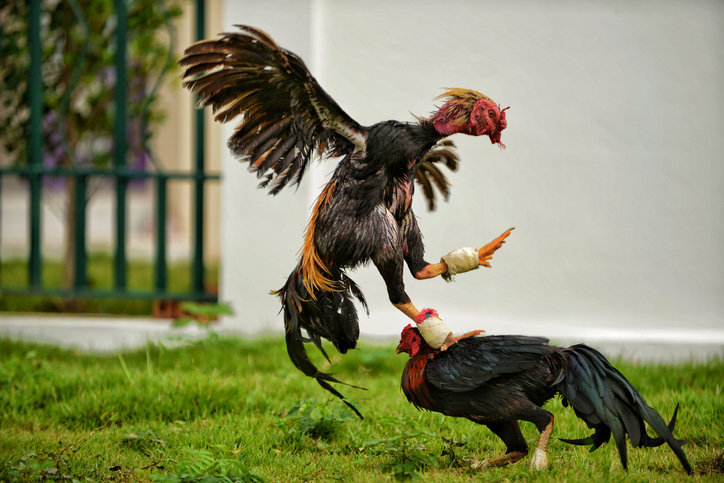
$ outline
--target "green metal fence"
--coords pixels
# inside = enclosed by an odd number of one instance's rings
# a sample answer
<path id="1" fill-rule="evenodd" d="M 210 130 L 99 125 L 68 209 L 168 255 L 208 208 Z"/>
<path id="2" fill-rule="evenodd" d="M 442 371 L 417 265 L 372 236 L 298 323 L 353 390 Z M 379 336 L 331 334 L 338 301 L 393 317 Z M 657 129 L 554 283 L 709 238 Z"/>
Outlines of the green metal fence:
<path id="1" fill-rule="evenodd" d="M 178 299 L 217 301 L 217 294 L 205 289 L 203 277 L 205 268 L 203 239 L 204 227 L 204 196 L 206 183 L 220 180 L 220 174 L 206 173 L 204 155 L 204 120 L 202 111 L 196 111 L 194 135 L 195 140 L 194 169 L 190 172 L 173 172 L 164 170 L 157 165 L 153 171 L 130 169 L 126 164 L 126 90 L 127 84 L 126 61 L 126 44 L 127 6 L 124 0 L 114 1 L 117 23 L 115 65 L 117 83 L 115 90 L 114 146 L 123 148 L 114 150 L 112 166 L 102 168 L 82 167 L 47 167 L 43 165 L 41 120 L 42 106 L 41 63 L 41 0 L 30 0 L 28 38 L 30 61 L 28 89 L 30 111 L 27 164 L 0 167 L 0 186 L 4 176 L 20 176 L 29 180 L 29 231 L 28 282 L 26 287 L 8 287 L 0 271 L 0 294 L 37 294 L 74 297 L 110 297 L 165 300 Z M 44 177 L 63 177 L 74 180 L 68 186 L 74 186 L 76 199 L 75 224 L 75 256 L 74 279 L 71 287 L 60 289 L 44 287 L 41 280 L 42 264 L 41 237 L 41 202 Z M 156 186 L 155 215 L 155 245 L 154 268 L 155 277 L 153 289 L 148 291 L 132 291 L 127 288 L 128 261 L 126 247 L 127 233 L 127 187 L 132 178 L 152 180 Z M 115 233 L 113 290 L 98 290 L 88 286 L 87 269 L 86 225 L 88 180 L 97 177 L 115 179 Z M 169 292 L 167 284 L 167 185 L 170 180 L 188 180 L 193 184 L 192 242 L 190 286 L 186 292 Z M 204 38 L 204 0 L 196 0 L 196 38 Z"/>

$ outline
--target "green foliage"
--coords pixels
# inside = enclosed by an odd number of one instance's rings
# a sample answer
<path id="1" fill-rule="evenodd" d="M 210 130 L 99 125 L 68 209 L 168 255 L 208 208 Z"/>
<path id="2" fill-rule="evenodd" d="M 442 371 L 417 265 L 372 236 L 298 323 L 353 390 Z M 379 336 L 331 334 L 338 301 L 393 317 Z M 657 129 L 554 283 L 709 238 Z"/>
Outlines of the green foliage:
<path id="1" fill-rule="evenodd" d="M 384 439 L 374 439 L 364 443 L 363 448 L 380 448 L 383 453 L 390 456 L 389 460 L 376 466 L 380 469 L 391 474 L 399 481 L 413 479 L 420 479 L 417 471 L 430 467 L 438 467 L 437 458 L 430 453 L 425 445 L 414 440 L 438 436 L 437 434 L 427 431 L 416 431 Z"/>
<path id="2" fill-rule="evenodd" d="M 188 315 L 177 318 L 173 322 L 173 326 L 178 328 L 194 323 L 207 329 L 211 323 L 217 320 L 218 316 L 223 315 L 233 315 L 234 313 L 229 303 L 219 303 L 215 304 L 209 303 L 204 303 L 185 302 L 181 304 L 181 310 Z"/>
<path id="3" fill-rule="evenodd" d="M 53 451 L 46 454 L 39 455 L 35 452 L 31 452 L 21 457 L 15 461 L 7 461 L 0 469 L 0 481 L 16 482 L 27 481 L 69 481 L 78 482 L 79 480 L 72 477 L 65 472 L 68 471 L 68 455 L 73 453 L 77 450 L 75 445 L 71 443 L 58 442 L 59 451 Z"/>
<path id="4" fill-rule="evenodd" d="M 122 437 L 122 443 L 131 448 L 142 453 L 149 454 L 159 447 L 165 447 L 165 443 L 155 431 L 151 430 L 149 430 L 136 433 L 130 433 Z"/>
<path id="5" fill-rule="evenodd" d="M 317 439 L 330 440 L 336 435 L 343 424 L 351 419 L 355 419 L 356 415 L 346 406 L 335 400 L 333 405 L 328 401 L 319 403 L 317 399 L 311 399 L 296 403 L 289 411 L 284 419 L 278 419 L 278 426 L 293 437 L 308 437 Z"/>
<path id="6" fill-rule="evenodd" d="M 163 483 L 175 483 L 179 482 L 198 483 L 250 483 L 263 482 L 264 480 L 258 476 L 253 474 L 238 461 L 227 459 L 218 459 L 209 451 L 184 448 L 184 450 L 189 456 L 179 462 L 177 470 L 181 475 L 165 475 L 156 473 L 152 475 L 153 480 Z"/>
<path id="7" fill-rule="evenodd" d="M 43 0 L 41 6 L 42 79 L 44 155 L 45 162 L 54 165 L 67 165 L 76 162 L 101 166 L 109 161 L 112 147 L 110 137 L 113 130 L 113 99 L 116 82 L 113 65 L 116 46 L 116 20 L 113 0 L 73 0 L 65 1 Z M 161 120 L 162 114 L 155 105 L 156 97 L 155 86 L 164 72 L 176 65 L 169 54 L 169 41 L 169 22 L 182 14 L 181 0 L 129 0 L 128 4 L 127 63 L 129 71 L 127 105 L 130 124 L 128 140 L 131 152 L 137 156 L 145 150 L 145 143 L 150 134 L 149 127 Z M 18 163 L 25 160 L 29 117 L 28 100 L 28 2 L 14 1 L 0 9 L 3 28 L 0 47 L 0 139 L 8 155 Z"/>

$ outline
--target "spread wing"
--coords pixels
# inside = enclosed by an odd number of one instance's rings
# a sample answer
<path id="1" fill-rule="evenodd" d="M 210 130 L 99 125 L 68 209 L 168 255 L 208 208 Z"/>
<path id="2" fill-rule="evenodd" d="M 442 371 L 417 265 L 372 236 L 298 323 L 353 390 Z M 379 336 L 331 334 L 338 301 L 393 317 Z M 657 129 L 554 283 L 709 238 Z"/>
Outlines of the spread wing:
<path id="1" fill-rule="evenodd" d="M 457 170 L 459 163 L 459 159 L 456 152 L 454 143 L 451 140 L 445 139 L 436 144 L 425 156 L 417 168 L 415 177 L 416 181 L 421 187 L 427 202 L 427 207 L 430 212 L 436 210 L 436 201 L 435 186 L 442 195 L 446 202 L 449 195 L 449 188 L 450 184 L 445 175 L 440 169 L 440 165 L 444 165 L 453 172 Z"/>
<path id="2" fill-rule="evenodd" d="M 199 96 L 199 107 L 211 105 L 217 121 L 226 122 L 241 116 L 241 121 L 227 144 L 232 152 L 250 163 L 249 170 L 266 179 L 259 186 L 270 186 L 272 194 L 276 194 L 290 182 L 298 185 L 314 153 L 320 156 L 340 156 L 364 149 L 367 130 L 347 115 L 320 86 L 297 55 L 280 47 L 264 32 L 253 27 L 237 25 L 241 32 L 225 33 L 220 39 L 200 41 L 189 47 L 179 64 L 186 69 L 182 77 L 186 79 L 184 85 Z"/>
<path id="3" fill-rule="evenodd" d="M 426 375 L 429 382 L 441 389 L 457 392 L 469 391 L 499 376 L 524 371 L 534 366 L 545 356 L 553 352 L 558 348 L 549 345 L 546 338 L 511 335 L 472 337 L 461 340 L 443 352 L 436 353 L 434 358 L 427 363 Z"/>

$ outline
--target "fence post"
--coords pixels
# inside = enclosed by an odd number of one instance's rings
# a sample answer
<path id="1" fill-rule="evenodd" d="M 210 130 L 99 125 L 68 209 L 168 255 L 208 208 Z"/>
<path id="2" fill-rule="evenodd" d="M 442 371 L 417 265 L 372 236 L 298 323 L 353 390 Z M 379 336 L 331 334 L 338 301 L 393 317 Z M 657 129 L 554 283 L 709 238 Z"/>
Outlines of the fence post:
<path id="1" fill-rule="evenodd" d="M 74 248 L 75 263 L 74 284 L 76 289 L 84 289 L 87 283 L 87 261 L 86 238 L 86 213 L 87 177 L 84 175 L 78 175 L 75 179 L 75 250 Z"/>
<path id="2" fill-rule="evenodd" d="M 30 132 L 27 145 L 30 185 L 30 246 L 28 275 L 30 289 L 39 289 L 41 285 L 41 209 L 42 130 L 42 88 L 41 71 L 42 55 L 40 29 L 41 0 L 31 0 L 30 4 L 28 33 L 29 37 L 30 59 L 28 90 L 30 109 Z"/>
<path id="3" fill-rule="evenodd" d="M 195 175 L 194 185 L 195 189 L 194 204 L 194 238 L 192 268 L 192 291 L 201 293 L 204 289 L 204 262 L 203 257 L 204 215 L 203 211 L 204 203 L 204 184 L 205 180 L 203 177 L 205 166 L 204 152 L 205 148 L 204 123 L 204 111 L 199 108 L 196 112 L 195 133 L 196 142 L 195 149 Z M 205 0 L 196 0 L 196 40 L 203 40 L 205 36 Z"/>
<path id="4" fill-rule="evenodd" d="M 166 257 L 166 224 L 167 182 L 167 176 L 159 175 L 157 179 L 156 222 L 156 249 L 155 272 L 155 287 L 158 292 L 166 292 L 167 280 L 166 272 L 167 270 Z"/>
<path id="5" fill-rule="evenodd" d="M 124 174 L 126 165 L 126 49 L 127 10 L 125 0 L 114 0 L 117 21 L 116 24 L 116 35 L 115 72 L 116 82 L 114 96 L 115 113 L 114 126 L 114 148 L 113 159 L 116 172 L 116 224 L 115 279 L 115 288 L 125 290 L 127 269 L 126 250 L 126 195 L 128 179 Z"/>

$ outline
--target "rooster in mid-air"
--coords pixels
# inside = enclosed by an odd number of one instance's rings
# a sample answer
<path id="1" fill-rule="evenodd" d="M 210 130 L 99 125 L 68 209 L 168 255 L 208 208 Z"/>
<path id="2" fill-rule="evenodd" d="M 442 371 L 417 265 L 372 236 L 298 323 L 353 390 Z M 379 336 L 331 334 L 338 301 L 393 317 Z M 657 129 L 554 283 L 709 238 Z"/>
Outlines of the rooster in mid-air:
<path id="1" fill-rule="evenodd" d="M 436 263 L 425 262 L 422 236 L 411 206 L 416 178 L 432 204 L 434 184 L 447 195 L 447 181 L 436 164 L 456 165 L 457 159 L 444 137 L 459 133 L 477 136 L 487 135 L 493 144 L 500 144 L 501 132 L 507 127 L 505 110 L 477 91 L 453 88 L 438 97 L 446 102 L 428 118 L 419 118 L 413 123 L 387 121 L 364 127 L 346 114 L 320 86 L 297 55 L 278 46 L 265 32 L 248 26 L 238 26 L 239 32 L 225 33 L 220 39 L 200 41 L 187 49 L 179 64 L 184 67 L 185 86 L 198 95 L 200 106 L 211 105 L 217 121 L 226 122 L 238 117 L 242 119 L 227 144 L 234 154 L 249 163 L 249 170 L 264 180 L 260 183 L 274 195 L 288 184 L 299 184 L 313 156 L 342 158 L 316 202 L 304 238 L 299 263 L 278 293 L 283 306 L 288 353 L 295 366 L 338 397 L 345 399 L 328 382 L 341 382 L 316 368 L 307 355 L 303 342 L 312 342 L 323 352 L 321 338 L 331 341 L 342 354 L 355 347 L 359 334 L 355 297 L 367 309 L 362 292 L 344 271 L 372 261 L 385 281 L 391 303 L 414 321 L 419 312 L 405 291 L 403 273 L 405 263 L 416 279 L 427 279 L 442 275 L 447 277 L 488 264 L 494 252 L 501 247 L 510 229 L 482 248 L 457 249 Z M 457 341 L 450 332 L 438 343 L 445 348 Z"/>
<path id="2" fill-rule="evenodd" d="M 566 348 L 551 346 L 545 338 L 514 335 L 504 335 L 464 338 L 444 352 L 431 348 L 417 329 L 409 325 L 402 331 L 397 353 L 406 352 L 411 356 L 402 374 L 402 388 L 409 401 L 416 407 L 456 417 L 464 417 L 476 423 L 485 425 L 506 444 L 506 454 L 474 462 L 472 467 L 498 466 L 514 463 L 528 454 L 528 446 L 517 421 L 528 421 L 534 424 L 540 433 L 530 466 L 539 470 L 547 467 L 547 447 L 553 428 L 554 415 L 540 407 L 557 394 L 562 395 L 564 406 L 570 405 L 578 417 L 595 431 L 589 438 L 574 440 L 561 440 L 568 443 L 592 446 L 591 452 L 614 436 L 623 467 L 627 468 L 626 434 L 634 447 L 655 447 L 667 442 L 689 475 L 692 469 L 681 447 L 684 442 L 674 438 L 673 434 L 678 406 L 668 426 L 661 417 L 643 398 L 622 374 L 614 368 L 604 356 L 594 349 L 581 344 Z M 647 435 L 645 422 L 659 435 L 655 439 Z M 427 309 L 420 314 L 421 319 L 429 314 Z"/>

